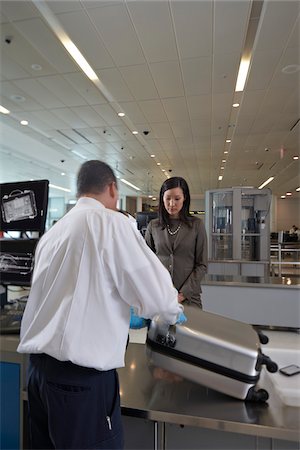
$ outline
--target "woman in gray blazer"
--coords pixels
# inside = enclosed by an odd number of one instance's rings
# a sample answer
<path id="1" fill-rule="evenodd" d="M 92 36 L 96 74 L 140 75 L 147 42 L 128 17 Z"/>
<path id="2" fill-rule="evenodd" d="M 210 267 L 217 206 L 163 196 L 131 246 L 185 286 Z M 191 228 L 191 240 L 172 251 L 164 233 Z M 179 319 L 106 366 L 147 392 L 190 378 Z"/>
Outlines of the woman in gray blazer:
<path id="1" fill-rule="evenodd" d="M 162 186 L 160 191 L 159 208 L 159 215 L 158 219 L 153 219 L 149 224 L 146 231 L 145 239 L 150 248 L 154 251 L 160 260 L 170 273 L 174 284 L 179 293 L 178 298 L 180 302 L 188 303 L 202 308 L 201 295 L 201 281 L 207 269 L 207 238 L 205 228 L 203 223 L 200 219 L 190 215 L 189 211 L 190 203 L 190 197 L 189 188 L 185 180 L 180 177 L 172 177 L 165 181 Z"/>

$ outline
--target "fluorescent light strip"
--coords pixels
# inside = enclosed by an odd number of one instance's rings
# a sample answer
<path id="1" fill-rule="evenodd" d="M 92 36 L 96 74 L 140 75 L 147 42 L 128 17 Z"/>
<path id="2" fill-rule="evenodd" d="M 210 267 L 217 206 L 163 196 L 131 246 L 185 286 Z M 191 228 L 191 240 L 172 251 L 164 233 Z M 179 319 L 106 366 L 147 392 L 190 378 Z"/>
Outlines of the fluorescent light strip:
<path id="1" fill-rule="evenodd" d="M 2 106 L 0 104 L 0 113 L 5 114 L 10 114 L 10 111 Z"/>
<path id="2" fill-rule="evenodd" d="M 240 64 L 237 80 L 236 86 L 235 88 L 235 92 L 242 92 L 244 89 L 248 73 L 250 63 L 250 59 L 248 59 L 242 58 Z"/>
<path id="3" fill-rule="evenodd" d="M 49 187 L 54 189 L 61 190 L 67 192 L 71 192 L 71 190 L 69 189 L 58 186 L 57 185 L 49 184 Z"/>
<path id="4" fill-rule="evenodd" d="M 72 41 L 64 30 L 60 23 L 55 16 L 48 6 L 45 1 L 32 0 L 33 2 L 42 15 L 56 35 L 60 41 L 64 46 L 68 52 L 83 71 L 92 81 L 98 80 L 98 77 L 79 50 Z"/>
<path id="5" fill-rule="evenodd" d="M 140 188 L 137 187 L 131 183 L 124 179 L 120 179 L 120 181 L 121 181 L 134 189 L 138 191 L 140 191 Z"/>
<path id="6" fill-rule="evenodd" d="M 272 181 L 273 181 L 274 177 L 271 177 L 269 178 L 263 183 L 258 187 L 258 189 L 262 189 L 264 187 Z"/>
<path id="7" fill-rule="evenodd" d="M 64 37 L 61 41 L 64 46 L 69 53 L 75 61 L 87 76 L 89 79 L 93 81 L 98 80 L 98 77 L 79 50 L 75 45 L 68 37 Z"/>

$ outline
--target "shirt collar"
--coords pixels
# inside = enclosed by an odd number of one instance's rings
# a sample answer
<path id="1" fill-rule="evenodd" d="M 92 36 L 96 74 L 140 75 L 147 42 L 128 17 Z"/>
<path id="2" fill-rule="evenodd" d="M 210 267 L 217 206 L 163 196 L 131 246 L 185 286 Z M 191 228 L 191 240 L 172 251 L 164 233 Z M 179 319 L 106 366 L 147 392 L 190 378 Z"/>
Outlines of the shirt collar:
<path id="1" fill-rule="evenodd" d="M 105 208 L 105 206 L 99 201 L 93 198 L 89 197 L 82 197 L 78 199 L 76 206 L 91 207 Z"/>

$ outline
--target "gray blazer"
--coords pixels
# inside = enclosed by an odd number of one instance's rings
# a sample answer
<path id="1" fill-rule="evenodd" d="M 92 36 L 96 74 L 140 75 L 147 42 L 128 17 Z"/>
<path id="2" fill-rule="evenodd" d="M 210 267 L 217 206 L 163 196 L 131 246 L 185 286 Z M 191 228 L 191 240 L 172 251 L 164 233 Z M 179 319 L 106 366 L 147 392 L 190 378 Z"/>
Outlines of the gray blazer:
<path id="1" fill-rule="evenodd" d="M 202 308 L 201 297 L 201 281 L 207 270 L 207 238 L 205 228 L 202 220 L 195 217 L 191 217 L 192 227 L 181 222 L 181 227 L 176 236 L 172 246 L 172 241 L 167 229 L 162 230 L 158 223 L 158 219 L 155 219 L 150 222 L 146 230 L 145 239 L 150 248 L 154 251 L 160 260 L 170 273 L 176 289 L 184 294 L 187 303 L 195 303 Z"/>

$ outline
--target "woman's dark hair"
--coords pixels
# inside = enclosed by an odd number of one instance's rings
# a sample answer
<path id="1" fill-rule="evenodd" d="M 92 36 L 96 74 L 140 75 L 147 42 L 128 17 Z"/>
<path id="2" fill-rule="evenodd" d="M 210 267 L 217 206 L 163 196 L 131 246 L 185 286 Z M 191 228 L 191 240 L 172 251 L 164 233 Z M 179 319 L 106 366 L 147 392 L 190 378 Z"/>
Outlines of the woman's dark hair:
<path id="1" fill-rule="evenodd" d="M 85 194 L 97 194 L 101 193 L 105 190 L 106 186 L 113 182 L 117 183 L 116 182 L 116 178 L 113 171 L 110 166 L 103 162 L 98 160 L 91 160 L 82 164 L 78 173 L 77 180 L 77 196 L 78 198 Z"/>
<path id="2" fill-rule="evenodd" d="M 162 185 L 160 190 L 159 205 L 158 214 L 159 212 L 159 223 L 164 229 L 170 222 L 170 218 L 168 213 L 164 205 L 163 199 L 164 193 L 168 190 L 175 188 L 181 188 L 183 192 L 184 198 L 183 206 L 179 213 L 179 218 L 181 221 L 190 225 L 190 218 L 191 216 L 189 212 L 190 204 L 190 194 L 188 185 L 184 178 L 180 177 L 171 177 L 165 181 Z"/>

